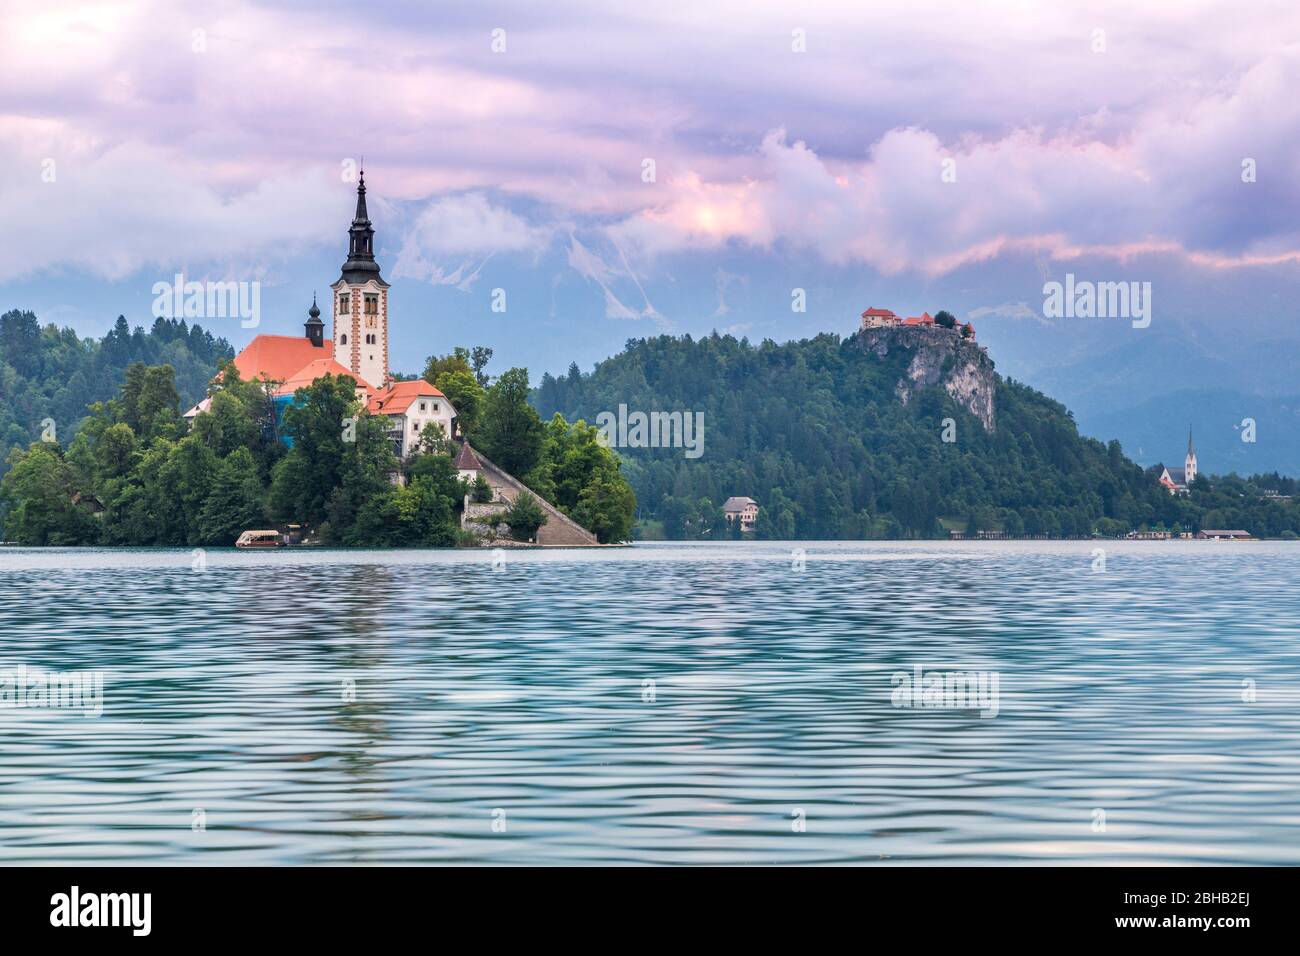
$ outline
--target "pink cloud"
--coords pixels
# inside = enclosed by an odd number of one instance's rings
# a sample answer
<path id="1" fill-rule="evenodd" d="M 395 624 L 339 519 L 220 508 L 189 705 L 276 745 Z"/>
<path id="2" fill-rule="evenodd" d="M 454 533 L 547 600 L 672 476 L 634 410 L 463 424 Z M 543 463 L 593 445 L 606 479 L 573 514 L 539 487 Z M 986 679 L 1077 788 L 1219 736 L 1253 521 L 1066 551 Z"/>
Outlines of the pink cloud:
<path id="1" fill-rule="evenodd" d="M 1300 216 L 1300 49 L 1287 43 L 1300 18 L 1293 3 L 1260 3 L 1247 18 L 1227 0 L 1156 6 L 1030 5 L 1010 0 L 980 6 L 913 0 L 867 5 L 843 1 L 804 10 L 718 0 L 622 13 L 588 1 L 525 9 L 487 3 L 472 10 L 374 9 L 361 22 L 334 9 L 280 8 L 238 1 L 216 7 L 195 0 L 86 3 L 53 1 L 6 15 L 0 60 L 0 201 L 32 225 L 32 241 L 9 260 L 9 276 L 59 265 L 112 276 L 171 259 L 274 255 L 297 244 L 336 240 L 340 163 L 367 154 L 378 196 L 429 203 L 435 219 L 455 197 L 492 190 L 494 208 L 450 231 L 434 257 L 419 214 L 402 241 L 429 275 L 455 275 L 451 257 L 507 247 L 521 233 L 533 245 L 560 221 L 602 226 L 631 258 L 729 246 L 809 250 L 828 262 L 936 274 L 1027 248 L 1061 259 L 1082 248 L 1099 255 L 1132 256 L 1145 249 L 1212 266 L 1295 262 Z M 488 30 L 499 23 L 509 32 L 508 53 L 493 54 Z M 1247 156 L 1258 161 L 1259 182 L 1242 184 L 1238 167 Z M 40 163 L 58 162 L 58 185 L 41 183 Z M 644 158 L 656 159 L 658 183 L 640 181 Z M 806 31 L 807 53 L 791 51 L 794 27 Z M 955 160 L 956 183 L 939 178 L 943 160 Z M 1105 53 L 1091 49 L 1096 29 L 1105 30 Z M 537 222 L 508 202 L 525 198 Z"/>

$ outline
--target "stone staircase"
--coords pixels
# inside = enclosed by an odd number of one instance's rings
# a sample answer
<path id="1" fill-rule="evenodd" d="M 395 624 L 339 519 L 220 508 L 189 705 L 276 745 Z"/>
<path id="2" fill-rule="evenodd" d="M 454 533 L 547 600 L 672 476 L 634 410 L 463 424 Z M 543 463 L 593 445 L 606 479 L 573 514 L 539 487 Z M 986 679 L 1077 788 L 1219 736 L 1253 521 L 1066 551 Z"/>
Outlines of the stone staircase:
<path id="1" fill-rule="evenodd" d="M 571 547 L 595 546 L 600 545 L 595 535 L 583 528 L 517 479 L 493 463 L 476 448 L 470 447 L 482 466 L 483 473 L 495 492 L 496 501 L 484 504 L 467 502 L 461 525 L 480 524 L 475 519 L 502 510 L 512 504 L 520 492 L 526 491 L 534 497 L 548 520 L 538 531 L 537 544 L 544 546 Z"/>

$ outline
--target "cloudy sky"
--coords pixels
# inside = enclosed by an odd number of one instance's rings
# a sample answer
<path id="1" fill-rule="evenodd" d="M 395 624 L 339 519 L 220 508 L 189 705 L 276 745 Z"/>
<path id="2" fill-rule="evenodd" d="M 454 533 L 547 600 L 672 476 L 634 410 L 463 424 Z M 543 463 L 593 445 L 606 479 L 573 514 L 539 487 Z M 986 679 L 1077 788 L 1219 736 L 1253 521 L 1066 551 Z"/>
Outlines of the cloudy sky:
<path id="1" fill-rule="evenodd" d="M 152 283 L 183 270 L 189 277 L 262 281 L 262 331 L 296 333 L 312 294 L 338 277 L 353 200 L 351 172 L 364 156 L 380 261 L 393 287 L 395 367 L 415 371 L 428 353 L 481 342 L 496 347 L 499 363 L 560 372 L 574 359 L 585 367 L 642 334 L 730 330 L 756 340 L 848 331 L 868 304 L 910 313 L 944 307 L 973 320 L 1005 373 L 1058 386 L 1065 369 L 1188 340 L 1240 366 L 1255 349 L 1266 372 L 1284 380 L 1295 356 L 1300 256 L 1300 7 L 1290 2 L 894 2 L 432 3 L 247 2 L 0 0 L 0 308 L 22 307 L 87 333 L 103 332 L 117 315 L 148 325 Z M 1043 318 L 1042 283 L 1070 272 L 1095 281 L 1152 281 L 1155 317 L 1143 339 L 1124 322 L 1065 324 Z M 1150 359 L 1158 376 L 1180 376 L 1163 353 Z M 212 323 L 238 345 L 253 332 Z M 795 288 L 807 290 L 807 312 L 790 310 Z M 506 290 L 506 312 L 491 312 L 493 289 Z"/>

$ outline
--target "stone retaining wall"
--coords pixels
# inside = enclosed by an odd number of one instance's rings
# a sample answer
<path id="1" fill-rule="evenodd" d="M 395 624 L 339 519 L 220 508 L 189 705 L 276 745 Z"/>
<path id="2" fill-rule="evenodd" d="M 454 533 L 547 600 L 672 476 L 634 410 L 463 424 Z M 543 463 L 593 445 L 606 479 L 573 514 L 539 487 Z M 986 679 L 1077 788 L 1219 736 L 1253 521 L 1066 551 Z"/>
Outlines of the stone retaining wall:
<path id="1" fill-rule="evenodd" d="M 473 523 L 484 526 L 473 520 L 494 511 L 500 511 L 512 503 L 521 491 L 528 491 L 536 500 L 548 520 L 539 530 L 536 543 L 545 546 L 591 546 L 600 544 L 595 535 L 583 528 L 517 479 L 494 464 L 479 451 L 470 447 L 481 463 L 485 476 L 503 501 L 483 504 L 468 503 L 462 524 Z"/>

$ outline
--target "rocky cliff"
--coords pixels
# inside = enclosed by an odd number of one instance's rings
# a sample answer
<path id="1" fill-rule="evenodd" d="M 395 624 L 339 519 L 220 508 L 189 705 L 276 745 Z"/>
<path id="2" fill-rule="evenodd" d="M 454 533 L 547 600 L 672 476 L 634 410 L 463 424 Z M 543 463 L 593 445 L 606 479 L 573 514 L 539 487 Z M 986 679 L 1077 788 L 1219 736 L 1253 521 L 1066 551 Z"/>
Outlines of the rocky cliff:
<path id="1" fill-rule="evenodd" d="M 959 331 L 940 327 L 890 326 L 860 330 L 854 338 L 863 348 L 883 358 L 900 350 L 911 355 L 905 374 L 896 385 L 896 395 L 906 405 L 916 389 L 940 384 L 953 400 L 979 419 L 986 431 L 993 431 L 995 423 L 995 377 L 993 363 L 984 349 L 971 340 L 962 339 Z"/>

